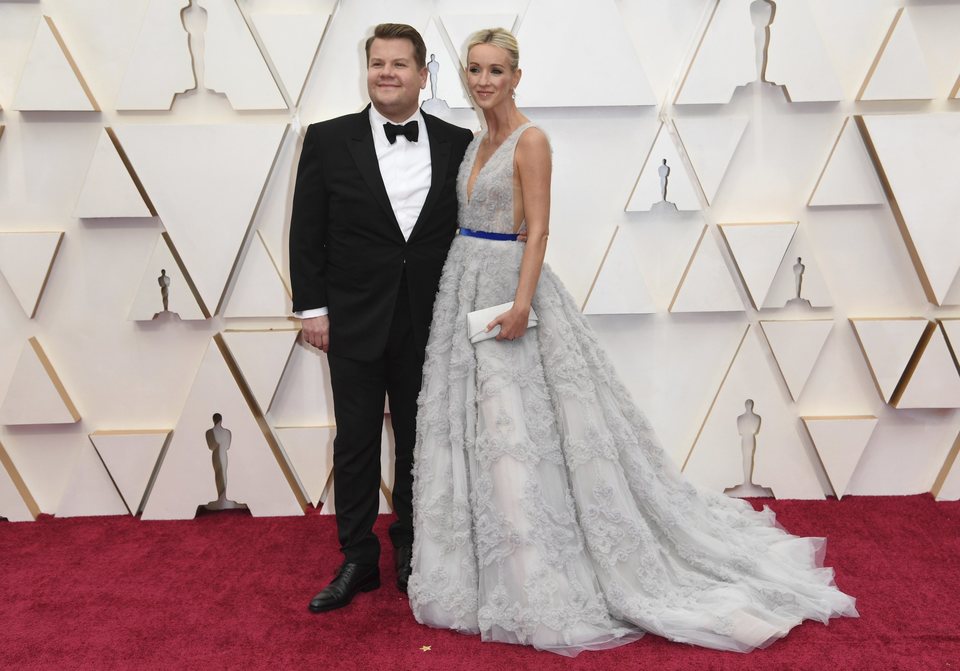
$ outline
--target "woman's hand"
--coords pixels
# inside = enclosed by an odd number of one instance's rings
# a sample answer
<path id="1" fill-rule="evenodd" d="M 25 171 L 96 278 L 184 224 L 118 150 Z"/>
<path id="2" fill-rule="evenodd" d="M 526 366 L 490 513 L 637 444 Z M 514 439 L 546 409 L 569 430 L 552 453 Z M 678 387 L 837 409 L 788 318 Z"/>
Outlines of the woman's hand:
<path id="1" fill-rule="evenodd" d="M 529 318 L 529 307 L 524 308 L 514 305 L 511 309 L 495 318 L 487 327 L 488 332 L 500 324 L 501 329 L 496 338 L 498 340 L 514 340 L 523 336 L 526 331 Z"/>

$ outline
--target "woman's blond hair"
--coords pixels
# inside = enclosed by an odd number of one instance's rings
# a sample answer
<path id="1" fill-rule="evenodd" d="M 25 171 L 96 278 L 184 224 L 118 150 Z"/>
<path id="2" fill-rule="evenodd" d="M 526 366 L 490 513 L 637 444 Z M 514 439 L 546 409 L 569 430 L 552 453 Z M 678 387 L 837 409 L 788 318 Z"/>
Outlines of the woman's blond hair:
<path id="1" fill-rule="evenodd" d="M 509 64 L 512 70 L 517 70 L 519 66 L 519 47 L 515 36 L 509 31 L 503 28 L 492 28 L 477 31 L 470 36 L 467 43 L 467 55 L 473 47 L 482 44 L 491 44 L 505 50 L 509 56 Z"/>

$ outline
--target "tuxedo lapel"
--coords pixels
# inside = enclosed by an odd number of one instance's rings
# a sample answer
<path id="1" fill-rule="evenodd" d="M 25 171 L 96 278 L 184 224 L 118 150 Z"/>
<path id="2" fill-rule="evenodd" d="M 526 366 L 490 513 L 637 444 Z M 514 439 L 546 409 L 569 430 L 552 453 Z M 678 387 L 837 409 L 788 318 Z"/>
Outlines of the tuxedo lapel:
<path id="1" fill-rule="evenodd" d="M 398 234 L 400 229 L 386 191 L 380 170 L 370 124 L 369 105 L 356 116 L 356 125 L 351 139 L 349 143 L 349 150 L 360 172 L 374 197 L 388 216 Z"/>
<path id="2" fill-rule="evenodd" d="M 435 123 L 435 118 L 429 114 L 423 113 L 424 120 L 429 137 L 431 158 L 431 186 L 416 223 L 410 235 L 411 240 L 417 235 L 417 231 L 422 222 L 426 220 L 438 198 L 445 182 L 449 163 L 451 148 L 449 138 L 439 130 L 439 124 Z"/>

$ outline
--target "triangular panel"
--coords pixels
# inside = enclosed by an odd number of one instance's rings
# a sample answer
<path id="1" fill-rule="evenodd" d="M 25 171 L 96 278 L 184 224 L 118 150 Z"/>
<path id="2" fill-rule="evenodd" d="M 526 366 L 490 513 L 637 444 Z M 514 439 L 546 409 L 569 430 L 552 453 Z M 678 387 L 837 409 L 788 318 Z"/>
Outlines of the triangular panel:
<path id="1" fill-rule="evenodd" d="M 902 394 L 893 404 L 898 408 L 960 408 L 960 371 L 947 343 L 942 328 L 938 327 L 930 330 L 925 343 L 918 349 L 917 358 L 911 369 Z"/>
<path id="2" fill-rule="evenodd" d="M 754 39 L 754 29 L 749 9 L 749 2 L 717 2 L 715 8 L 675 99 L 675 104 L 723 104 L 728 103 L 737 87 L 755 81 L 758 77 Z"/>
<path id="3" fill-rule="evenodd" d="M 286 104 L 235 0 L 199 0 L 199 4 L 207 11 L 207 28 L 204 36 L 205 46 L 204 57 L 205 61 L 203 86 L 211 90 L 225 94 L 234 110 L 272 110 L 287 109 Z"/>
<path id="4" fill-rule="evenodd" d="M 64 234 L 58 230 L 50 232 L 20 232 L 0 233 L 0 270 L 27 316 L 31 318 L 35 316 L 54 262 L 60 247 Z"/>
<path id="5" fill-rule="evenodd" d="M 221 415 L 220 426 L 229 432 L 227 443 L 226 498 L 246 505 L 254 516 L 298 515 L 303 512 L 294 488 L 278 459 L 279 449 L 267 427 L 254 415 L 228 365 L 215 336 L 208 347 L 144 507 L 143 519 L 185 519 L 194 517 L 198 506 L 218 500 L 213 460 L 224 445 L 216 438 L 214 414 Z"/>
<path id="6" fill-rule="evenodd" d="M 688 211 L 701 209 L 696 186 L 696 177 L 689 174 L 680 152 L 675 145 L 665 124 L 661 124 L 652 148 L 647 156 L 625 209 L 629 212 L 648 211 L 657 206 L 675 205 L 676 209 Z M 662 197 L 666 186 L 666 199 Z"/>
<path id="7" fill-rule="evenodd" d="M 875 205 L 884 203 L 885 199 L 882 187 L 877 178 L 876 172 L 856 125 L 847 117 L 844 121 L 839 134 L 811 196 L 808 202 L 808 206 L 830 206 Z"/>
<path id="8" fill-rule="evenodd" d="M 634 248 L 631 233 L 626 226 L 619 226 L 615 231 L 583 310 L 585 314 L 642 314 L 656 312 L 656 307 L 647 289 Z"/>
<path id="9" fill-rule="evenodd" d="M 856 100 L 927 100 L 935 97 L 935 92 L 917 35 L 908 9 L 904 7 L 898 9 L 860 90 Z"/>
<path id="10" fill-rule="evenodd" d="M 48 16 L 43 16 L 39 23 L 33 44 L 30 50 L 13 103 L 13 109 L 21 111 L 100 111 L 97 104 L 86 84 L 53 20 Z"/>
<path id="11" fill-rule="evenodd" d="M 814 367 L 833 326 L 833 320 L 796 320 L 792 321 L 760 321 L 761 327 L 794 400 L 798 399 Z"/>
<path id="12" fill-rule="evenodd" d="M 776 15 L 770 27 L 770 37 L 765 77 L 767 81 L 785 86 L 791 102 L 839 101 L 843 98 L 843 92 L 819 30 L 806 0 L 776 3 Z"/>
<path id="13" fill-rule="evenodd" d="M 956 226 L 956 216 L 960 208 L 960 191 L 956 183 L 956 175 L 960 173 L 960 115 L 948 113 L 894 114 L 862 117 L 884 180 L 892 197 L 890 204 L 929 302 L 942 305 L 960 270 L 960 226 Z"/>
<path id="14" fill-rule="evenodd" d="M 91 218 L 150 217 L 154 215 L 126 166 L 120 154 L 120 147 L 115 142 L 115 137 L 110 129 L 104 129 L 100 136 L 86 175 L 85 181 L 73 214 L 76 218 Z"/>
<path id="15" fill-rule="evenodd" d="M 3 402 L 0 406 L 0 424 L 18 425 L 31 424 L 66 424 L 80 421 L 80 415 L 37 339 L 32 337 L 21 353 Z"/>
<path id="16" fill-rule="evenodd" d="M 15 465 L 2 444 L 0 444 L 0 516 L 10 521 L 33 521 L 40 513 L 40 509 L 19 473 Z"/>
<path id="17" fill-rule="evenodd" d="M 146 265 L 127 319 L 138 321 L 147 321 L 157 318 L 169 318 L 178 317 L 182 320 L 202 320 L 206 318 L 199 304 L 188 276 L 183 272 L 179 260 L 171 248 L 168 236 L 164 234 L 158 237 L 154 250 Z M 166 293 L 166 306 L 163 304 Z"/>
<path id="18" fill-rule="evenodd" d="M 214 314 L 248 229 L 286 128 L 284 123 L 224 125 L 131 125 L 116 127 L 116 132 L 195 284 L 208 312 Z"/>
<path id="19" fill-rule="evenodd" d="M 294 14 L 253 13 L 251 19 L 266 51 L 266 55 L 273 64 L 292 103 L 298 104 L 306 79 L 318 52 L 321 40 L 330 18 L 327 13 Z"/>
<path id="20" fill-rule="evenodd" d="M 180 10 L 189 6 L 189 0 L 150 0 L 148 4 L 133 53 L 130 58 L 119 90 L 115 107 L 119 110 L 169 110 L 172 106 L 175 95 L 196 87 L 188 33 L 184 28 Z"/>
<path id="21" fill-rule="evenodd" d="M 336 433 L 335 426 L 310 426 L 308 427 L 277 427 L 277 434 L 280 442 L 310 500 L 316 506 L 320 505 L 326 485 L 330 479 L 333 465 L 333 443 Z"/>
<path id="22" fill-rule="evenodd" d="M 761 307 L 766 308 L 797 308 L 806 309 L 832 307 L 833 301 L 831 293 L 815 256 L 813 246 L 805 234 L 803 227 L 799 227 L 786 251 Z"/>
<path id="23" fill-rule="evenodd" d="M 124 515 L 130 512 L 100 458 L 90 442 L 83 441 L 77 454 L 67 484 L 56 511 L 57 517 L 99 516 L 108 515 Z"/>
<path id="24" fill-rule="evenodd" d="M 474 106 L 460 78 L 460 64 L 458 58 L 451 54 L 438 23 L 438 19 L 435 17 L 430 19 L 423 33 L 427 54 L 428 80 L 427 85 L 421 95 L 425 102 L 435 94 L 436 98 L 443 101 L 450 108 L 468 108 Z M 433 104 L 440 104 L 435 101 L 426 104 L 424 109 L 430 111 Z M 433 110 L 442 114 L 442 103 L 439 110 Z"/>
<path id="25" fill-rule="evenodd" d="M 784 223 L 728 224 L 719 225 L 753 303 L 758 308 L 763 305 L 778 269 L 783 261 L 785 253 L 792 240 L 797 228 L 797 222 L 782 222 Z"/>
<path id="26" fill-rule="evenodd" d="M 442 25 L 448 36 L 456 54 L 460 61 L 462 66 L 466 68 L 466 48 L 469 37 L 475 32 L 483 29 L 501 27 L 513 32 L 518 16 L 517 14 L 443 14 L 441 18 Z"/>
<path id="27" fill-rule="evenodd" d="M 222 335 L 234 358 L 243 377 L 262 411 L 266 412 L 269 408 L 299 333 L 299 329 L 286 329 L 282 330 L 228 330 Z"/>
<path id="28" fill-rule="evenodd" d="M 291 299 L 279 273 L 270 256 L 258 231 L 251 241 L 226 305 L 225 317 L 285 317 L 291 314 Z"/>
<path id="29" fill-rule="evenodd" d="M 110 430 L 93 432 L 89 437 L 121 495 L 127 507 L 132 514 L 137 514 L 148 484 L 162 450 L 170 434 L 169 430 Z"/>
<path id="30" fill-rule="evenodd" d="M 911 360 L 922 335 L 930 323 L 925 319 L 920 318 L 900 319 L 859 319 L 850 319 L 874 381 L 881 396 L 886 403 L 890 401 L 907 367 Z"/>
<path id="31" fill-rule="evenodd" d="M 716 240 L 705 225 L 675 294 L 670 306 L 670 312 L 709 312 L 742 311 L 744 307 Z"/>
<path id="32" fill-rule="evenodd" d="M 695 442 L 683 470 L 696 484 L 720 491 L 742 484 L 749 484 L 770 488 L 777 498 L 823 499 L 823 492 L 814 463 L 817 457 L 808 453 L 797 432 L 796 417 L 780 384 L 770 367 L 762 347 L 759 329 L 753 327 L 746 335 Z M 744 458 L 744 450 L 752 453 L 752 473 L 745 473 L 751 460 Z"/>
<path id="33" fill-rule="evenodd" d="M 525 50 L 521 63 L 525 76 L 517 92 L 517 102 L 524 107 L 581 107 L 653 105 L 657 102 L 644 73 L 643 67 L 623 25 L 623 20 L 614 0 L 531 0 L 516 33 L 521 43 L 538 47 Z M 570 46 L 575 44 L 584 57 L 570 58 Z M 562 62 L 567 64 L 562 69 L 556 66 Z"/>
<path id="34" fill-rule="evenodd" d="M 694 169 L 708 204 L 712 202 L 718 191 L 728 167 L 749 122 L 749 117 L 743 116 L 715 117 L 678 117 L 673 120 L 684 149 Z"/>
<path id="35" fill-rule="evenodd" d="M 803 421 L 819 454 L 822 463 L 837 497 L 842 498 L 859 461 L 872 435 L 878 421 L 874 416 L 844 416 L 842 417 L 802 417 Z"/>

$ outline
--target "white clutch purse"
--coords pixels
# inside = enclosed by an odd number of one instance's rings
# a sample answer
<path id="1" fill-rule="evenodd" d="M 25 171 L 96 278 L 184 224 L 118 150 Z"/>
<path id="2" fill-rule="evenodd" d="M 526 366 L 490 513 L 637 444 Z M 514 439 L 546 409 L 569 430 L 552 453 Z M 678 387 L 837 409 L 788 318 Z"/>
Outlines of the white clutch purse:
<path id="1" fill-rule="evenodd" d="M 474 344 L 497 336 L 501 330 L 499 324 L 488 332 L 485 330 L 488 324 L 498 316 L 513 308 L 513 301 L 509 302 L 470 312 L 467 315 L 467 328 L 470 342 Z M 531 307 L 529 314 L 527 328 L 535 327 L 538 323 L 538 316 Z"/>

